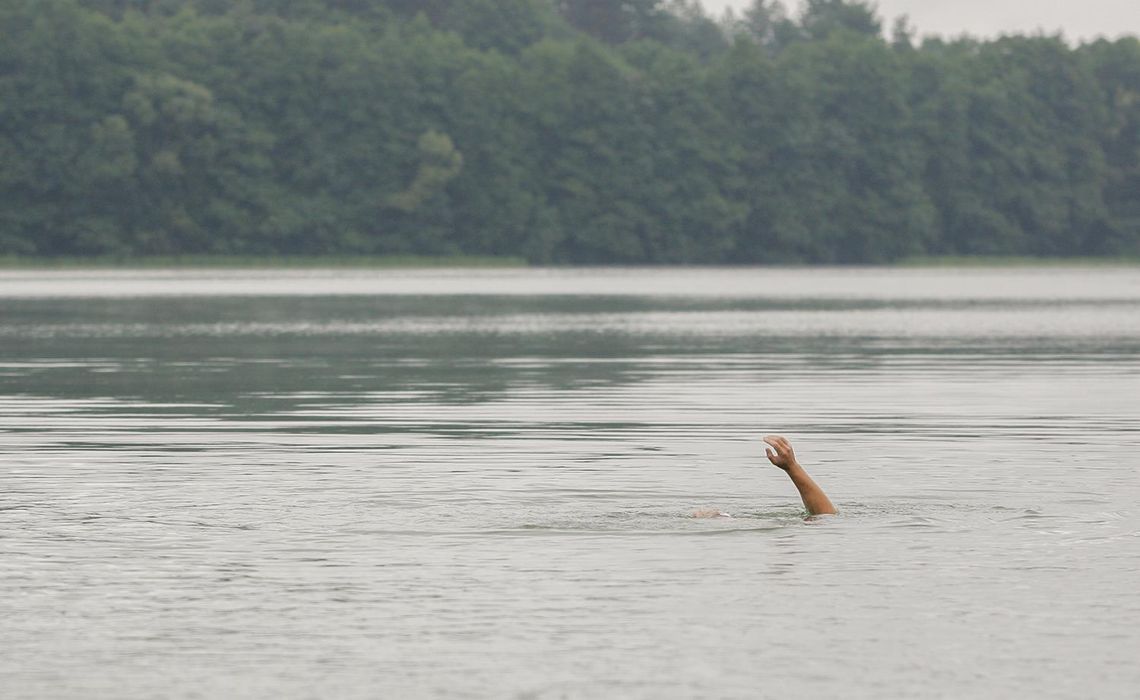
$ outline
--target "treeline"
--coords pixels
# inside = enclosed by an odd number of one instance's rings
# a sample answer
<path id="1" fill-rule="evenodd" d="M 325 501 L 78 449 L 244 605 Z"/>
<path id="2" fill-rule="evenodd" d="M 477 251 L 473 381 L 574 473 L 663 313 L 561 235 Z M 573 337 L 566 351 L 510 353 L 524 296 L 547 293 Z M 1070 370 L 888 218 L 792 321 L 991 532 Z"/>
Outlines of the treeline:
<path id="1" fill-rule="evenodd" d="M 778 3 L 760 0 L 741 16 L 712 20 L 686 0 L 348 0 L 0 0 L 0 254 L 38 256 L 223 254 L 244 255 L 384 254 L 521 256 L 538 263 L 883 262 L 914 255 L 1112 255 L 1140 253 L 1140 40 L 1129 38 L 1070 46 L 1057 36 L 916 41 L 903 21 L 886 33 L 871 6 L 843 0 L 811 0 L 793 17 Z"/>

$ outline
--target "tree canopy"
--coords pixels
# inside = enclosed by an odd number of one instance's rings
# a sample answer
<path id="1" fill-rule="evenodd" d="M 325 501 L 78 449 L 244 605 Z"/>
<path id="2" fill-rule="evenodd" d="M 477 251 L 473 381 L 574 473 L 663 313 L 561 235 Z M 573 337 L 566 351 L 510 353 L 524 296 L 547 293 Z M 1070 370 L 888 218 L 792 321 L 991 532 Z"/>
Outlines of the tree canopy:
<path id="1" fill-rule="evenodd" d="M 883 262 L 924 254 L 1113 255 L 1140 253 L 1140 42 L 1134 37 L 1071 46 L 1056 35 L 916 40 L 902 21 L 888 39 L 872 4 L 845 0 L 810 0 L 797 15 L 774 0 L 757 0 L 741 16 L 713 19 L 687 0 L 0 0 L 0 254 L 45 256 L 215 254 L 455 254 L 523 256 L 535 263 Z"/>

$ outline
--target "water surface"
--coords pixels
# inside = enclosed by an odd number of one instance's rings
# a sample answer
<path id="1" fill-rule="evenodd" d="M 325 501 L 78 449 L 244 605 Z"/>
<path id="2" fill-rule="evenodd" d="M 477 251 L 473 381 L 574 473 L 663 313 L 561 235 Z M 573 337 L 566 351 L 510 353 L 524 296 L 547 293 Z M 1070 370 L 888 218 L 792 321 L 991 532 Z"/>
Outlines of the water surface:
<path id="1" fill-rule="evenodd" d="M 0 688 L 5 698 L 234 697 L 710 698 L 805 697 L 1135 697 L 1140 643 L 1140 268 L 953 270 L 677 270 L 0 272 Z M 808 521 L 783 474 L 764 463 L 757 438 L 767 432 L 785 433 L 843 512 L 837 517 Z M 693 519 L 697 508 L 720 508 L 733 518 Z"/>

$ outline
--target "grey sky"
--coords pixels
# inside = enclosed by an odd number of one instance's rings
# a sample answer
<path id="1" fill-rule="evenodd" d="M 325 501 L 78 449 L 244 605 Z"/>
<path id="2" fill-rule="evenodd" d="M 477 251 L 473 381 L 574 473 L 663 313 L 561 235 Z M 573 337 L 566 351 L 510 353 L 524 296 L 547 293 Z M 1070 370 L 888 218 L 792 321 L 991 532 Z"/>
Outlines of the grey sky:
<path id="1" fill-rule="evenodd" d="M 965 33 L 986 37 L 1004 33 L 1031 33 L 1041 29 L 1050 34 L 1060 29 L 1068 39 L 1086 39 L 1102 35 L 1116 37 L 1125 34 L 1140 35 L 1140 0 L 878 0 L 879 13 L 888 29 L 896 16 L 907 14 L 920 35 L 931 34 L 954 35 Z M 750 0 L 702 0 L 703 5 L 717 16 L 727 7 L 742 8 L 750 4 Z M 798 0 L 785 0 L 785 5 L 798 7 Z"/>

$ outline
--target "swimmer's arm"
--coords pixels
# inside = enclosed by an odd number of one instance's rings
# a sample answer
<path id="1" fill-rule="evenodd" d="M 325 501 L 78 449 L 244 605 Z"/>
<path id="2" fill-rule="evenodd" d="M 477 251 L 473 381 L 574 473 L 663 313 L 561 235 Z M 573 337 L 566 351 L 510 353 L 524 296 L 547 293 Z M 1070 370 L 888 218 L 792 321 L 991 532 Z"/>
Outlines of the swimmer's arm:
<path id="1" fill-rule="evenodd" d="M 837 510 L 828 497 L 796 459 L 793 449 L 786 439 L 778 436 L 765 436 L 764 441 L 770 446 L 766 451 L 767 457 L 773 464 L 786 472 L 799 492 L 805 508 L 810 515 L 835 514 Z"/>
<path id="2" fill-rule="evenodd" d="M 799 492 L 805 508 L 810 515 L 833 514 L 837 512 L 835 507 L 825 493 L 800 465 L 796 463 L 786 471 Z"/>

